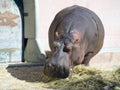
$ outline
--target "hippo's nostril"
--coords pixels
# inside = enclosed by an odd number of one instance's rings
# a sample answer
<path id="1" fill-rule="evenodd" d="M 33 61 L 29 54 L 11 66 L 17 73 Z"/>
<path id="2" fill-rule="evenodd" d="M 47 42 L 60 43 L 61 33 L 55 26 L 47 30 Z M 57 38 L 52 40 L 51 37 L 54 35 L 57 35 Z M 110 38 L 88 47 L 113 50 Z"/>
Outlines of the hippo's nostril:
<path id="1" fill-rule="evenodd" d="M 63 52 L 67 52 L 67 53 L 71 51 L 72 49 L 72 45 L 66 45 L 68 46 L 64 46 L 63 51 Z"/>

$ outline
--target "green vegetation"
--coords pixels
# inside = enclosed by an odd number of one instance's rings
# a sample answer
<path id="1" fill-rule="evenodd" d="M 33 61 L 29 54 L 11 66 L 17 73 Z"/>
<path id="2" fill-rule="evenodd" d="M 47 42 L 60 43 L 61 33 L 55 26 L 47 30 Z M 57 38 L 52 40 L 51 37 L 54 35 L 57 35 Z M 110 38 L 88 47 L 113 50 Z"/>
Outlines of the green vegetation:
<path id="1" fill-rule="evenodd" d="M 47 77 L 48 82 L 46 83 L 48 88 L 53 88 L 59 90 L 120 90 L 120 68 L 119 68 L 115 70 L 109 71 L 105 71 L 99 70 L 95 68 L 83 66 L 84 65 L 78 65 L 80 66 L 76 66 L 73 71 L 72 75 L 65 79 L 56 80 L 48 79 Z M 46 80 L 45 77 L 44 80 Z"/>

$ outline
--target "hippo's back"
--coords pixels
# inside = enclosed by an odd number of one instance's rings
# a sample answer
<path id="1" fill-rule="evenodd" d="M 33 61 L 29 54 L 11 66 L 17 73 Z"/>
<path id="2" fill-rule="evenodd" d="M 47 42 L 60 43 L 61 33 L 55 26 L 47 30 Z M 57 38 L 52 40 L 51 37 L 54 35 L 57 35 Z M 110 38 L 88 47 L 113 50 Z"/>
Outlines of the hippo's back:
<path id="1" fill-rule="evenodd" d="M 96 48 L 92 49 L 95 50 L 92 52 L 96 53 L 94 55 L 100 50 L 103 44 L 104 34 L 104 29 L 101 21 L 97 15 L 93 12 L 90 10 L 86 8 L 75 5 L 76 6 L 69 7 L 62 10 L 56 15 L 50 27 L 49 32 L 49 42 L 51 50 L 53 50 L 53 42 L 55 39 L 55 32 L 56 32 L 59 25 L 65 18 L 66 17 L 70 15 L 72 12 L 74 16 L 72 18 L 77 14 L 79 14 L 76 16 L 81 16 L 86 18 L 89 20 L 87 21 L 92 21 L 92 23 L 94 23 L 96 27 L 97 28 L 93 30 L 96 30 L 94 31 L 87 31 L 89 35 L 86 36 L 89 36 L 88 38 L 91 37 L 92 35 L 90 36 L 90 35 L 89 32 L 92 33 L 90 32 L 95 32 L 97 33 L 97 37 L 99 38 L 96 39 L 95 46 L 94 45 L 92 46 Z M 80 19 L 76 20 L 77 23 L 78 21 Z M 92 26 L 90 27 L 91 29 L 92 30 Z M 91 25 L 91 23 L 88 24 Z"/>

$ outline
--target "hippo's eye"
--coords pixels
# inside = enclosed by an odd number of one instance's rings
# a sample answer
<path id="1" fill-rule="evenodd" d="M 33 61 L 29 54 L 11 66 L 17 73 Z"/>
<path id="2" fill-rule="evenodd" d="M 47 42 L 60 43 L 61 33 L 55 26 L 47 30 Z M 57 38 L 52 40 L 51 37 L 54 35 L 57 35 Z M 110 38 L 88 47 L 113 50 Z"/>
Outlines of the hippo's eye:
<path id="1" fill-rule="evenodd" d="M 63 49 L 63 51 L 69 53 L 72 49 L 72 45 L 67 45 L 69 46 L 65 46 Z"/>
<path id="2" fill-rule="evenodd" d="M 79 42 L 79 39 L 76 39 L 76 42 Z"/>
<path id="3" fill-rule="evenodd" d="M 73 42 L 75 43 L 79 43 L 79 39 L 77 39 Z"/>

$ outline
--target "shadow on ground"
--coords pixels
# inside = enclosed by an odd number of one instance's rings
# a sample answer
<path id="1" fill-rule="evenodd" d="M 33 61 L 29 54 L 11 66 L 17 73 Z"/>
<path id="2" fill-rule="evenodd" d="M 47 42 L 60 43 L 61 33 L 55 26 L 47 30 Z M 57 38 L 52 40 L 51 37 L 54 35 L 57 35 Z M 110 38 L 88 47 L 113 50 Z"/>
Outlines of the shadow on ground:
<path id="1" fill-rule="evenodd" d="M 43 66 L 39 65 L 41 66 L 37 65 L 39 66 L 33 66 L 29 65 L 31 66 L 17 66 L 13 67 L 9 66 L 7 67 L 7 71 L 14 77 L 18 79 L 27 81 L 28 82 L 46 82 L 50 79 L 46 79 L 48 78 L 44 76 L 43 70 Z"/>

